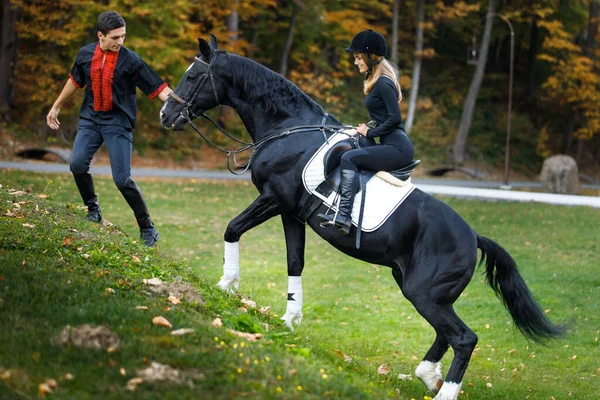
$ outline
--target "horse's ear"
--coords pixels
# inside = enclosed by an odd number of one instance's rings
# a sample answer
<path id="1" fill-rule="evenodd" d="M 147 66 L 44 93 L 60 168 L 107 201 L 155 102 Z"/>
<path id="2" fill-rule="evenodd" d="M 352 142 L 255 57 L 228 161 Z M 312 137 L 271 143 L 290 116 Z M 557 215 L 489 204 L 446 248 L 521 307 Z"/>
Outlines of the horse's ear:
<path id="1" fill-rule="evenodd" d="M 210 44 L 205 40 L 201 38 L 198 38 L 200 54 L 204 57 L 205 60 L 210 61 L 211 57 L 211 54 L 212 50 Z"/>
<path id="2" fill-rule="evenodd" d="M 212 48 L 216 50 L 217 48 L 218 50 L 218 45 L 216 37 L 211 33 L 210 35 L 210 39 L 209 43 Z"/>

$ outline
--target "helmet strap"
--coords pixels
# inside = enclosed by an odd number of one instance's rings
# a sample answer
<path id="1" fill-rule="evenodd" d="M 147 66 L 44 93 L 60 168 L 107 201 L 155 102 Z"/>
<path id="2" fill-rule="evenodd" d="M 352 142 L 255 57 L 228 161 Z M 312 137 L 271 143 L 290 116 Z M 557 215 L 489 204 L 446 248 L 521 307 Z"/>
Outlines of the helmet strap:
<path id="1" fill-rule="evenodd" d="M 378 61 L 373 61 L 371 58 L 371 53 L 366 53 L 367 55 L 367 61 L 368 69 L 365 75 L 365 80 L 368 79 L 369 75 L 371 75 L 373 67 L 373 65 L 379 64 L 384 58 L 385 57 L 381 57 Z"/>

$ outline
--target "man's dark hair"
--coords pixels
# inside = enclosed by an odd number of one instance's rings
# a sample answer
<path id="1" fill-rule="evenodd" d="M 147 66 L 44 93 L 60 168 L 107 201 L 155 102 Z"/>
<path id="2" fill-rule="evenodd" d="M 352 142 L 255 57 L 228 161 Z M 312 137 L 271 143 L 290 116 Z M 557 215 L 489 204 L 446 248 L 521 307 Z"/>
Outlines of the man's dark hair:
<path id="1" fill-rule="evenodd" d="M 105 35 L 110 31 L 115 29 L 120 28 L 125 26 L 125 22 L 123 18 L 117 12 L 111 11 L 107 11 L 100 14 L 98 18 L 97 25 L 97 31 L 98 31 Z"/>

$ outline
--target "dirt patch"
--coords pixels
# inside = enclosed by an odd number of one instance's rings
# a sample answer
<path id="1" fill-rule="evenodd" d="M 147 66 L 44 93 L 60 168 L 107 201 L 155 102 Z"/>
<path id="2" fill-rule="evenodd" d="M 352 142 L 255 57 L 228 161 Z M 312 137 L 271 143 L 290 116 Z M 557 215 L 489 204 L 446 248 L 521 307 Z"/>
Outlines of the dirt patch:
<path id="1" fill-rule="evenodd" d="M 72 344 L 73 346 L 94 349 L 105 349 L 112 352 L 118 348 L 120 341 L 118 336 L 105 326 L 94 326 L 87 324 L 86 324 L 75 327 L 67 326 L 56 336 L 52 339 L 52 343 L 56 345 Z"/>
<path id="2" fill-rule="evenodd" d="M 156 362 L 151 362 L 149 367 L 144 369 L 139 369 L 135 372 L 137 377 L 130 380 L 127 385 L 127 389 L 131 391 L 135 390 L 138 385 L 144 382 L 153 384 L 157 383 L 178 384 L 185 384 L 193 388 L 193 380 L 200 380 L 205 378 L 205 375 L 196 370 L 189 370 L 183 371 L 172 367 L 168 365 L 164 365 Z"/>
<path id="3" fill-rule="evenodd" d="M 199 305 L 204 305 L 205 303 L 202 297 L 192 285 L 188 283 L 165 283 L 163 282 L 157 285 L 150 285 L 147 290 L 153 295 L 169 297 L 172 296 L 183 300 L 191 304 L 196 303 Z"/>

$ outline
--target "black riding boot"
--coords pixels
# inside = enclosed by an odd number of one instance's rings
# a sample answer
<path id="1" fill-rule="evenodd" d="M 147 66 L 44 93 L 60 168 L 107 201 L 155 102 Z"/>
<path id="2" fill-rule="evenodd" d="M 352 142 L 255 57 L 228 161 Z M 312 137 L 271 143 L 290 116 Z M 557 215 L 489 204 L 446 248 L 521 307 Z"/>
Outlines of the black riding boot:
<path id="1" fill-rule="evenodd" d="M 352 221 L 351 214 L 358 182 L 356 178 L 357 172 L 351 169 L 342 169 L 341 173 L 340 192 L 340 199 L 338 215 L 318 214 L 317 217 L 324 225 L 330 224 L 334 224 L 341 233 L 346 235 L 350 232 L 352 225 Z"/>
<path id="2" fill-rule="evenodd" d="M 123 196 L 133 211 L 140 229 L 140 238 L 146 246 L 153 247 L 160 237 L 151 219 L 144 199 L 141 191 L 133 179 L 129 178 L 124 186 L 119 188 Z"/>
<path id="3" fill-rule="evenodd" d="M 88 213 L 85 219 L 92 222 L 100 223 L 102 219 L 102 215 L 97 196 L 95 193 L 93 178 L 89 172 L 78 173 L 72 172 L 75 182 L 84 203 L 88 209 Z"/>

